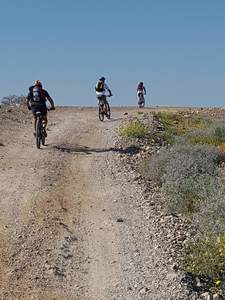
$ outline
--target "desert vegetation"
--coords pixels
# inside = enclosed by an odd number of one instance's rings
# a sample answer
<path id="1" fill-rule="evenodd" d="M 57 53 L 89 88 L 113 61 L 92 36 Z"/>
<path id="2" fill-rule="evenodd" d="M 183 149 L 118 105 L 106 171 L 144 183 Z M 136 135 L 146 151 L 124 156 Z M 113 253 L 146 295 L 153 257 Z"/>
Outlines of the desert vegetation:
<path id="1" fill-rule="evenodd" d="M 193 285 L 202 287 L 202 289 L 216 291 L 225 297 L 225 176 L 225 127 L 223 121 L 218 120 L 208 116 L 201 116 L 200 114 L 180 112 L 181 113 L 171 113 L 161 112 L 154 116 L 162 126 L 163 129 L 153 134 L 164 141 L 164 146 L 143 160 L 139 165 L 139 169 L 148 184 L 157 187 L 162 195 L 161 199 L 163 207 L 167 213 L 179 216 L 189 223 L 192 230 L 190 237 L 185 243 L 182 251 L 178 258 L 179 266 L 188 276 L 192 278 Z M 125 128 L 130 128 L 127 124 Z"/>
<path id="2" fill-rule="evenodd" d="M 139 120 L 137 119 L 138 120 L 133 120 L 129 122 L 122 125 L 121 124 L 120 130 L 120 134 L 125 137 L 132 138 L 142 138 L 146 136 L 148 132 L 148 130 L 146 126 Z"/>

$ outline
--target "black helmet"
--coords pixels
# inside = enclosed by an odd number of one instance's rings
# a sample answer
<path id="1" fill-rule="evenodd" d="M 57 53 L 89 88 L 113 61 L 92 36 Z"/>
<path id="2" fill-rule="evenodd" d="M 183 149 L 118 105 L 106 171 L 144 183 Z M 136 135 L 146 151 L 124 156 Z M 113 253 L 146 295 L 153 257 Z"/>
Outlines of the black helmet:
<path id="1" fill-rule="evenodd" d="M 105 81 L 105 77 L 101 77 L 99 80 L 99 81 L 103 81 L 104 82 Z"/>

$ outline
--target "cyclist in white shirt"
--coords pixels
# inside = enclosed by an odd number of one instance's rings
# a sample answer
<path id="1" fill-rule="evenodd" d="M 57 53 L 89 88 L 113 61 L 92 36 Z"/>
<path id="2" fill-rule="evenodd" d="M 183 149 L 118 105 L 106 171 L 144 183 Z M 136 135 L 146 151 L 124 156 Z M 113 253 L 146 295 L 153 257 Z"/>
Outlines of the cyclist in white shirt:
<path id="1" fill-rule="evenodd" d="M 105 82 L 105 77 L 101 77 L 96 84 L 95 88 L 96 94 L 96 96 L 98 100 L 98 104 L 105 104 L 107 101 L 106 96 L 111 97 L 112 95 L 112 93 L 110 89 L 106 83 Z"/>

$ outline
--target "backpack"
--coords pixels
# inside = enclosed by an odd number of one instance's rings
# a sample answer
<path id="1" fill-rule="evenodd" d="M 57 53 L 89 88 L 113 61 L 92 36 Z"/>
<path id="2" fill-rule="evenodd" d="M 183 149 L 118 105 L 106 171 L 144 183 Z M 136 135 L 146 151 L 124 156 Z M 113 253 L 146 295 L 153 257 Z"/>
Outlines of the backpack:
<path id="1" fill-rule="evenodd" d="M 104 82 L 100 81 L 98 81 L 96 85 L 95 90 L 98 92 L 103 92 L 104 90 Z"/>
<path id="2" fill-rule="evenodd" d="M 41 103 L 41 88 L 37 86 L 34 86 L 32 92 L 32 100 L 33 102 L 38 104 Z"/>

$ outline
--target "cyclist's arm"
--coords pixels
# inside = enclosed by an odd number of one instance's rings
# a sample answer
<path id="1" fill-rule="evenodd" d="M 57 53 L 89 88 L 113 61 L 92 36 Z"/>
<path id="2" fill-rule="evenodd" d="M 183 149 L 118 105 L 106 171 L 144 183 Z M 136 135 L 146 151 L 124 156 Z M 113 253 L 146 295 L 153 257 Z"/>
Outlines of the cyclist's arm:
<path id="1" fill-rule="evenodd" d="M 52 109 L 56 108 L 55 107 L 53 99 L 51 98 L 47 91 L 45 91 L 46 95 L 45 93 L 45 98 L 47 99 L 50 104 Z"/>
<path id="2" fill-rule="evenodd" d="M 51 108 L 54 109 L 55 107 L 53 99 L 49 96 L 47 97 L 46 97 L 49 103 L 51 104 Z"/>
<path id="3" fill-rule="evenodd" d="M 144 86 L 143 88 L 145 96 L 146 94 L 146 90 Z"/>
<path id="4" fill-rule="evenodd" d="M 32 99 L 32 93 L 30 89 L 29 88 L 29 92 L 25 100 L 25 103 L 28 109 L 32 108 L 31 107 L 30 102 Z"/>
<path id="5" fill-rule="evenodd" d="M 30 103 L 30 99 L 29 101 L 28 96 L 25 100 L 26 107 L 29 109 L 31 108 Z"/>
<path id="6" fill-rule="evenodd" d="M 112 93 L 110 89 L 107 84 L 104 85 L 105 90 L 106 90 L 109 92 L 109 96 L 112 96 Z"/>

